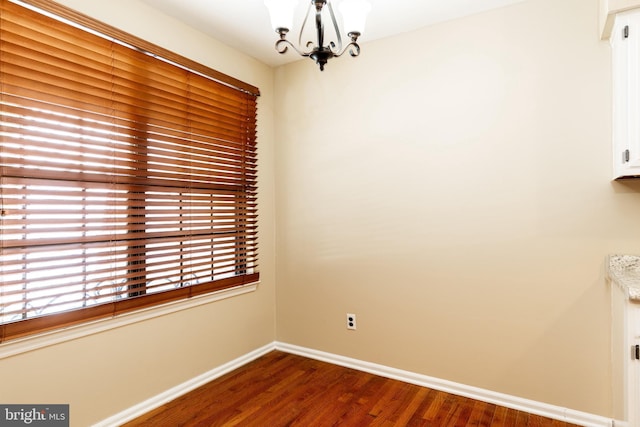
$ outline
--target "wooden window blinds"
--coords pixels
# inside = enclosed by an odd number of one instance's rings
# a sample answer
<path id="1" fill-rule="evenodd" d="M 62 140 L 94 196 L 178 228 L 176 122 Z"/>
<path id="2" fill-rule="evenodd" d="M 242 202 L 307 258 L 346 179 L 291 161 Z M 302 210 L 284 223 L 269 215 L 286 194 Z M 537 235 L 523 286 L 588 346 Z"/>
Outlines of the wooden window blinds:
<path id="1" fill-rule="evenodd" d="M 23 336 L 257 281 L 256 132 L 256 105 L 258 89 L 46 0 L 30 0 L 23 2 L 0 0 L 0 248 L 0 342 Z"/>

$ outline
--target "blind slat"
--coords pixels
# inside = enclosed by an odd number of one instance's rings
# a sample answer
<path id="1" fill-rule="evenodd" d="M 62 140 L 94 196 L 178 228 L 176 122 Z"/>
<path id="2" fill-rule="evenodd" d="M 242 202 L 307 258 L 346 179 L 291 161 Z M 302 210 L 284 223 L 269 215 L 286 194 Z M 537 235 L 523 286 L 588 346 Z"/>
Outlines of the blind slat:
<path id="1" fill-rule="evenodd" d="M 215 132 L 208 134 L 196 134 L 146 123 L 145 128 L 140 128 L 135 121 L 125 118 L 106 115 L 95 111 L 83 110 L 58 104 L 53 105 L 48 102 L 5 93 L 4 97 L 7 102 L 2 110 L 6 115 L 4 119 L 7 124 L 12 123 L 19 125 L 34 125 L 36 121 L 45 122 L 55 127 L 57 122 L 52 123 L 51 111 L 55 110 L 56 116 L 67 116 L 67 125 L 75 124 L 75 130 L 81 130 L 89 135 L 102 136 L 106 134 L 111 135 L 116 142 L 125 143 L 131 140 L 145 138 L 167 145 L 179 145 L 184 142 L 185 137 L 192 138 L 189 147 L 206 151 L 220 152 L 230 155 L 237 155 L 243 151 L 252 149 L 255 145 L 255 140 L 244 137 L 251 135 L 255 136 L 255 129 L 250 129 L 254 124 L 243 124 L 242 120 L 236 123 L 237 127 L 247 126 L 246 135 L 239 132 L 236 141 L 217 137 Z M 5 83 L 5 90 L 11 91 L 17 90 Z M 73 122 L 72 117 L 77 118 Z"/>

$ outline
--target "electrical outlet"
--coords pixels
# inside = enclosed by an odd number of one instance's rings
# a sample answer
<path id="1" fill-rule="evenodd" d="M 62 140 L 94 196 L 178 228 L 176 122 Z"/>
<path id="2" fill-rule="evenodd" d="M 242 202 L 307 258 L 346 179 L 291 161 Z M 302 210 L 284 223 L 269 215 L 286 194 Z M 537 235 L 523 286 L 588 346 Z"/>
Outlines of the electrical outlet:
<path id="1" fill-rule="evenodd" d="M 356 330 L 356 315 L 348 312 L 346 316 L 347 322 L 346 321 L 347 329 L 352 330 Z"/>

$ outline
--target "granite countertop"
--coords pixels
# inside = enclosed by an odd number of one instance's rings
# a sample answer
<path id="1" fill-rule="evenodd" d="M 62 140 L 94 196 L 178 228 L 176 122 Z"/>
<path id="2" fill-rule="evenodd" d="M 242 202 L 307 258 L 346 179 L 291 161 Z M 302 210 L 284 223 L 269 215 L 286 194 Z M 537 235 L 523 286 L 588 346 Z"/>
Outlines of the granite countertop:
<path id="1" fill-rule="evenodd" d="M 640 302 L 640 256 L 630 255 L 619 255 L 615 254 L 608 257 L 607 272 L 609 279 L 614 283 L 621 287 L 632 301 Z"/>

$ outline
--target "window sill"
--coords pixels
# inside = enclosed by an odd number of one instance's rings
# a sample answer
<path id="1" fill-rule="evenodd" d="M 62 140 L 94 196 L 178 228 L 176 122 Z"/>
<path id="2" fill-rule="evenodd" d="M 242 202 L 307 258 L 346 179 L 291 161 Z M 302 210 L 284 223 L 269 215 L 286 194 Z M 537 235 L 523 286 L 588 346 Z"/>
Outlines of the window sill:
<path id="1" fill-rule="evenodd" d="M 260 282 L 256 282 L 211 293 L 165 304 L 118 315 L 114 317 L 60 329 L 53 331 L 14 340 L 0 344 L 0 360 L 6 358 L 91 335 L 173 313 L 248 293 L 254 292 Z"/>

